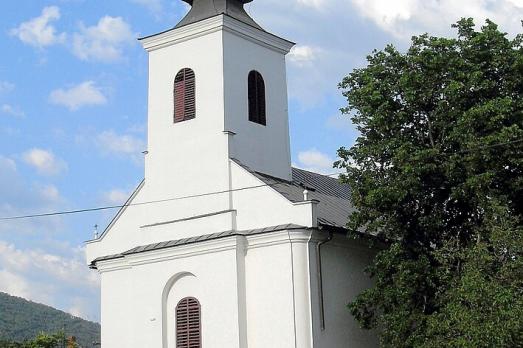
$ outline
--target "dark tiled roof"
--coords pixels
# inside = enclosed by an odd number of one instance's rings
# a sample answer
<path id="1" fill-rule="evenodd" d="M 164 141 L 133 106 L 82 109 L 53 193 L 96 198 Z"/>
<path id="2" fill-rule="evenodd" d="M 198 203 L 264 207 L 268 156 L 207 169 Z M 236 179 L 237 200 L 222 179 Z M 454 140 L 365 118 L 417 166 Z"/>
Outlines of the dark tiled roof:
<path id="1" fill-rule="evenodd" d="M 193 244 L 200 242 L 220 239 L 235 236 L 249 236 L 286 230 L 305 229 L 306 227 L 293 224 L 286 224 L 259 229 L 255 229 L 242 231 L 230 231 L 198 236 L 182 239 L 168 241 L 141 246 L 136 247 L 122 253 L 100 257 L 91 262 L 91 268 L 96 268 L 96 263 L 99 262 L 123 258 L 128 255 L 132 255 L 152 251 Z"/>
<path id="2" fill-rule="evenodd" d="M 338 179 L 292 167 L 292 182 L 269 176 L 258 172 L 254 172 L 243 166 L 265 183 L 269 185 L 290 201 L 295 203 L 303 201 L 303 192 L 306 187 L 309 192 L 309 199 L 318 200 L 318 223 L 322 225 L 345 228 L 349 215 L 354 209 L 350 202 L 350 189 L 348 185 L 341 183 Z"/>

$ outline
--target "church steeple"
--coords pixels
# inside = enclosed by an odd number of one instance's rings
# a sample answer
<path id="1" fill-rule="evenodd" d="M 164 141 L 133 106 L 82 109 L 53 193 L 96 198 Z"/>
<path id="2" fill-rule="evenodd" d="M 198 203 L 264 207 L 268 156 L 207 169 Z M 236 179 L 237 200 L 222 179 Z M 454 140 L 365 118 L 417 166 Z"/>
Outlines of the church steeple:
<path id="1" fill-rule="evenodd" d="M 179 195 L 201 192 L 212 192 L 227 189 L 229 182 L 229 167 L 231 158 L 256 171 L 287 180 L 291 180 L 291 168 L 285 57 L 294 44 L 260 28 L 245 11 L 244 5 L 253 0 L 183 0 L 193 7 L 176 28 L 140 39 L 149 54 L 148 152 L 145 162 L 147 183 L 164 194 Z M 205 161 L 205 171 L 201 168 L 200 159 Z"/>
<path id="2" fill-rule="evenodd" d="M 247 13 L 244 8 L 244 4 L 254 1 L 252 0 L 181 0 L 191 5 L 191 9 L 187 15 L 176 25 L 176 28 L 200 21 L 204 19 L 212 17 L 221 14 L 227 15 L 252 26 L 263 30 Z"/>

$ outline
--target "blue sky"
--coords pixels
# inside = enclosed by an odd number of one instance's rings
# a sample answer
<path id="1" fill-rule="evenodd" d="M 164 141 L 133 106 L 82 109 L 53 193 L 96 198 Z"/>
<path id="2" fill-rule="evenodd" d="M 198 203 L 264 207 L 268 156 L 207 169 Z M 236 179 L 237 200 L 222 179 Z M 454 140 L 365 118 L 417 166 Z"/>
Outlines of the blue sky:
<path id="1" fill-rule="evenodd" d="M 20 0 L 0 2 L 0 195 L 0 217 L 32 213 L 120 204 L 143 177 L 142 151 L 146 149 L 147 56 L 135 38 L 172 28 L 188 9 L 181 0 Z M 345 105 L 336 84 L 350 71 L 365 64 L 365 55 L 390 43 L 402 49 L 407 47 L 411 35 L 426 32 L 451 36 L 450 24 L 463 16 L 493 19 L 512 35 L 520 30 L 523 13 L 523 0 L 435 0 L 257 0 L 245 6 L 254 19 L 267 30 L 298 43 L 288 58 L 289 104 L 292 155 L 294 165 L 321 172 L 331 172 L 337 147 L 352 145 L 357 134 L 347 117 L 340 116 L 338 109 Z M 95 223 L 104 228 L 113 212 L 105 212 L 0 223 L 0 291 L 48 304 L 88 319 L 99 320 L 99 286 L 97 274 L 87 269 L 83 256 L 83 241 L 91 238 Z"/>

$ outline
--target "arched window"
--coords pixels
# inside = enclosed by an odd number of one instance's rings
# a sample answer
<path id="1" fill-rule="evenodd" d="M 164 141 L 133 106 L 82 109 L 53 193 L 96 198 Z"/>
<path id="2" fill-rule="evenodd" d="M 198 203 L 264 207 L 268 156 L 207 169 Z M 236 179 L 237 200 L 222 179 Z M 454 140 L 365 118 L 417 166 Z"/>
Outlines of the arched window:
<path id="1" fill-rule="evenodd" d="M 254 70 L 249 73 L 248 80 L 248 91 L 249 113 L 249 121 L 251 121 L 262 125 L 266 125 L 266 116 L 265 85 L 264 80 L 261 74 Z"/>
<path id="2" fill-rule="evenodd" d="M 200 304 L 196 298 L 188 297 L 180 300 L 176 308 L 176 348 L 201 348 L 201 309 Z"/>
<path id="3" fill-rule="evenodd" d="M 188 68 L 184 68 L 178 72 L 175 78 L 174 85 L 174 123 L 181 122 L 186 120 L 195 118 L 195 76 L 194 71 Z"/>

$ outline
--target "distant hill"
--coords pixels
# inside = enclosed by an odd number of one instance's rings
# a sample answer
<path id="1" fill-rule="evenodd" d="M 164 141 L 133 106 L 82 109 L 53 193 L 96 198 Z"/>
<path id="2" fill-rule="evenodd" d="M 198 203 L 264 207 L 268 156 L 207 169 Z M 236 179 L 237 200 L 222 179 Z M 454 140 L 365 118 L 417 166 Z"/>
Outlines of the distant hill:
<path id="1" fill-rule="evenodd" d="M 66 336 L 76 336 L 78 343 L 83 347 L 92 347 L 92 342 L 100 342 L 100 324 L 84 320 L 71 315 L 48 306 L 36 303 L 0 292 L 0 339 L 12 340 L 19 342 L 33 338 L 40 332 L 56 333 L 65 327 Z"/>

